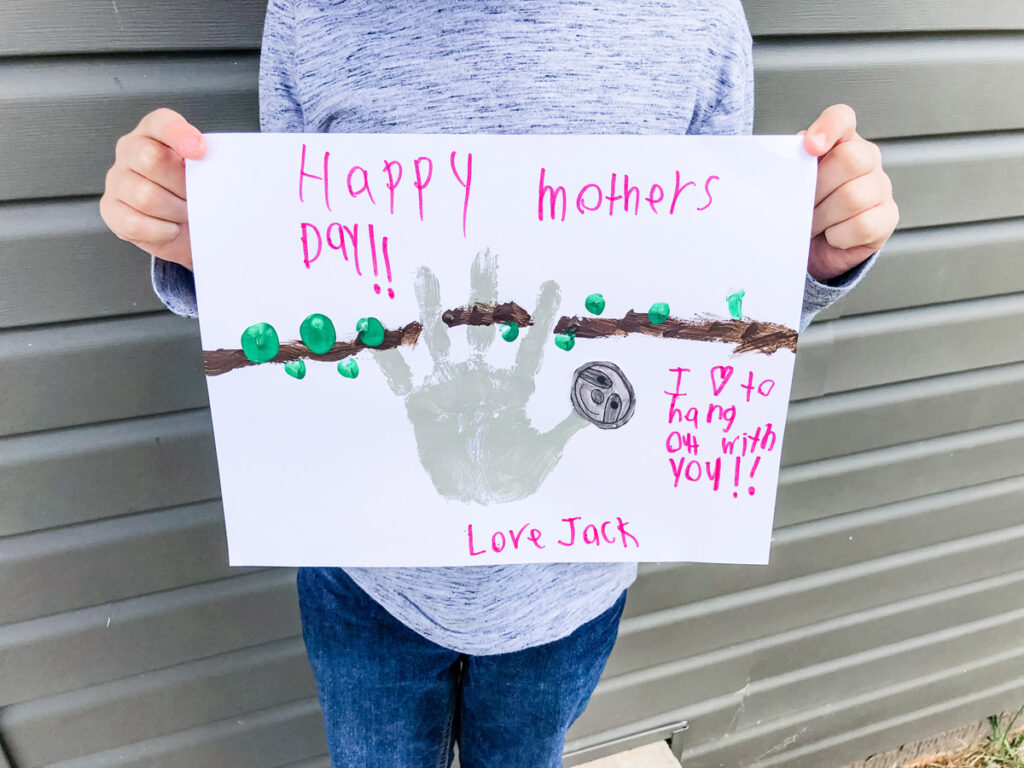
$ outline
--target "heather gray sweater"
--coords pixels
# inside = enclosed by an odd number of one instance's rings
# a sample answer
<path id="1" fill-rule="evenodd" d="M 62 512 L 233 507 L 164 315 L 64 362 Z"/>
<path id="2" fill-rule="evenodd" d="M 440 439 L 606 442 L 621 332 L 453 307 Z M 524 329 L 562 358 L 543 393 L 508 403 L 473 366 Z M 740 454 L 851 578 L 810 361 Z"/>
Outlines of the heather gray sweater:
<path id="1" fill-rule="evenodd" d="M 347 0 L 270 0 L 264 33 L 259 89 L 262 130 L 282 132 L 404 132 L 602 134 L 750 134 L 753 120 L 751 39 L 739 0 L 512 0 L 417 0 L 410 2 Z M 554 564 L 477 567 L 346 569 L 350 576 L 393 615 L 430 640 L 460 652 L 481 654 L 509 652 L 559 639 L 609 608 L 636 576 L 635 564 Z M 178 314 L 196 316 L 193 274 L 178 266 L 154 259 L 153 286 L 168 307 Z M 830 287 L 807 278 L 801 326 L 851 288 L 865 271 L 865 265 Z"/>

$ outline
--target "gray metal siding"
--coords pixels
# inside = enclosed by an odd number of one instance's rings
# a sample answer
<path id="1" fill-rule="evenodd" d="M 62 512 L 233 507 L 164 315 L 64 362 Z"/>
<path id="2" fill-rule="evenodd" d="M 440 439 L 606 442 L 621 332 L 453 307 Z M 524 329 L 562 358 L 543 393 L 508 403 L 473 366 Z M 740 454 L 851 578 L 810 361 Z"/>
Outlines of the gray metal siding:
<path id="1" fill-rule="evenodd" d="M 628 601 L 619 641 L 590 708 L 570 734 L 571 763 L 685 719 L 686 766 L 834 766 L 1019 704 L 1024 695 L 1024 473 L 1024 101 L 1024 6 L 1014 0 L 865 0 L 859 3 L 746 0 L 755 46 L 758 132 L 788 132 L 804 125 L 828 102 L 847 100 L 859 110 L 861 132 L 880 143 L 902 210 L 901 228 L 862 287 L 824 314 L 801 338 L 771 562 L 766 568 L 681 564 L 645 565 Z M 327 768 L 315 692 L 300 638 L 292 570 L 228 569 L 196 323 L 164 313 L 150 290 L 146 258 L 106 233 L 95 207 L 116 138 L 156 105 L 182 109 L 204 129 L 253 130 L 262 4 L 155 0 L 0 1 L 0 412 L 0 768 L 111 768 L 115 766 Z"/>

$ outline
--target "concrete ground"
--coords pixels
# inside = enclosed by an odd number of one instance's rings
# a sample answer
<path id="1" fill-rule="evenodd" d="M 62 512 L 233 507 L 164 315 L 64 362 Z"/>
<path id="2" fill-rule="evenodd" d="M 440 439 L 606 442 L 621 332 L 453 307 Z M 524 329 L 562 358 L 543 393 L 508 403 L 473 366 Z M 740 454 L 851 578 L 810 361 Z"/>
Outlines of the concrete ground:
<path id="1" fill-rule="evenodd" d="M 680 764 L 672 754 L 666 742 L 662 741 L 613 755 L 580 765 L 578 768 L 680 768 Z"/>

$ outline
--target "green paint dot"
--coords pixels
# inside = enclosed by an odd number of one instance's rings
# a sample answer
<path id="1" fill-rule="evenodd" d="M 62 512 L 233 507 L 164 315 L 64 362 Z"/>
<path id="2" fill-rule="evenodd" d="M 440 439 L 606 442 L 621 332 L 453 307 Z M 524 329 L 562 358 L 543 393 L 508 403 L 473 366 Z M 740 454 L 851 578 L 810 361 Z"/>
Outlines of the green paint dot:
<path id="1" fill-rule="evenodd" d="M 314 313 L 308 316 L 302 323 L 300 327 L 300 335 L 304 344 L 315 354 L 324 354 L 332 348 L 336 341 L 336 332 L 333 322 L 326 315 Z"/>
<path id="2" fill-rule="evenodd" d="M 606 307 L 606 301 L 601 293 L 593 293 L 588 296 L 585 301 L 585 307 L 587 311 L 595 315 L 601 315 Z"/>
<path id="3" fill-rule="evenodd" d="M 659 325 L 665 322 L 668 318 L 670 314 L 670 309 L 668 304 L 664 302 L 657 302 L 651 306 L 648 312 L 648 317 L 652 325 Z"/>
<path id="4" fill-rule="evenodd" d="M 306 365 L 303 359 L 294 360 L 286 362 L 284 366 L 286 373 L 296 379 L 300 380 L 304 378 L 306 374 Z"/>
<path id="5" fill-rule="evenodd" d="M 241 344 L 244 354 L 251 362 L 262 363 L 272 360 L 278 353 L 280 348 L 279 339 L 275 329 L 270 324 L 261 322 L 250 326 L 244 331 L 241 337 Z"/>
<path id="6" fill-rule="evenodd" d="M 513 342 L 518 338 L 520 329 L 518 324 L 512 321 L 502 324 L 501 335 L 504 340 L 508 342 Z"/>
<path id="7" fill-rule="evenodd" d="M 349 357 L 339 362 L 337 368 L 339 373 L 345 378 L 354 379 L 359 375 L 359 367 L 357 361 L 353 358 Z"/>
<path id="8" fill-rule="evenodd" d="M 376 347 L 383 343 L 385 335 L 385 330 L 383 325 L 377 318 L 371 317 L 359 319 L 356 325 L 359 341 L 366 346 L 371 347 Z"/>
<path id="9" fill-rule="evenodd" d="M 575 332 L 571 328 L 567 333 L 555 335 L 555 343 L 561 350 L 570 351 L 575 346 Z"/>
<path id="10" fill-rule="evenodd" d="M 729 311 L 732 318 L 737 319 L 742 319 L 742 302 L 745 295 L 745 290 L 740 290 L 728 296 L 727 301 Z"/>

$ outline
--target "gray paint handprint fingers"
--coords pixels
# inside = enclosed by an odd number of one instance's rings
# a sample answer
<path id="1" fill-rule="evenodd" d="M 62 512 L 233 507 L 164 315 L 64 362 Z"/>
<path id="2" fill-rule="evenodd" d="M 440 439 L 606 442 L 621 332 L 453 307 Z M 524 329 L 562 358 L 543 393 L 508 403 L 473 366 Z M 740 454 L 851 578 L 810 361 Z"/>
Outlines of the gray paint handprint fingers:
<path id="1" fill-rule="evenodd" d="M 533 392 L 533 380 L 539 370 L 543 357 L 545 346 L 549 341 L 560 302 L 560 292 L 557 284 L 553 281 L 547 281 L 541 287 L 533 318 L 533 323 L 521 343 L 512 372 L 514 377 L 522 381 L 530 381 L 530 392 Z"/>
<path id="2" fill-rule="evenodd" d="M 591 423 L 573 410 L 561 421 L 541 436 L 541 442 L 547 447 L 548 451 L 560 455 L 563 449 L 571 438 L 578 432 L 586 428 Z"/>
<path id="3" fill-rule="evenodd" d="M 391 391 L 397 396 L 404 397 L 412 391 L 412 372 L 400 350 L 398 348 L 384 351 L 372 349 L 371 353 L 380 368 Z"/>
<path id="4" fill-rule="evenodd" d="M 447 362 L 450 345 L 447 326 L 443 324 L 439 281 L 432 271 L 424 266 L 418 271 L 415 282 L 415 291 L 423 324 L 422 336 L 435 363 L 438 364 Z"/>
<path id="5" fill-rule="evenodd" d="M 479 305 L 492 307 L 497 304 L 497 259 L 488 248 L 477 255 L 472 265 L 470 275 L 470 308 Z M 481 357 L 487 351 L 494 339 L 496 331 L 494 325 L 480 326 L 467 325 L 467 337 L 472 351 Z"/>

